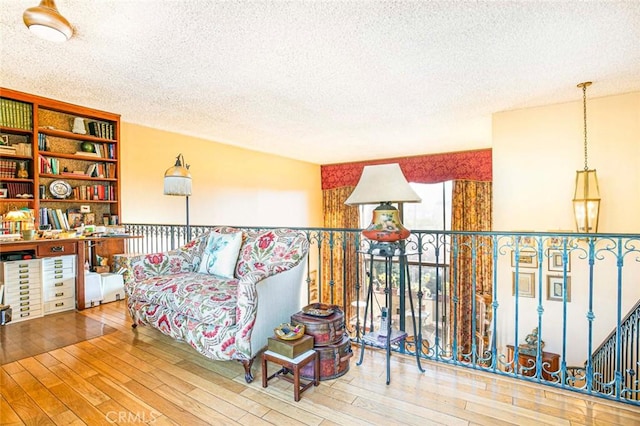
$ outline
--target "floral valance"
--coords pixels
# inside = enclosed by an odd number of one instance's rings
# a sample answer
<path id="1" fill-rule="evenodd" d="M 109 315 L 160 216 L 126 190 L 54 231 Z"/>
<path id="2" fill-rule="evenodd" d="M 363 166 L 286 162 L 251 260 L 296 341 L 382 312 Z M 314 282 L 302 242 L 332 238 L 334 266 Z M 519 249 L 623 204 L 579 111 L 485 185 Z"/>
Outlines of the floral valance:
<path id="1" fill-rule="evenodd" d="M 492 150 L 488 149 L 418 156 L 367 161 L 326 165 L 321 166 L 321 177 L 323 190 L 347 186 L 356 186 L 362 173 L 364 166 L 378 164 L 399 163 L 402 170 L 408 181 L 419 183 L 435 183 L 450 180 L 492 181 Z"/>

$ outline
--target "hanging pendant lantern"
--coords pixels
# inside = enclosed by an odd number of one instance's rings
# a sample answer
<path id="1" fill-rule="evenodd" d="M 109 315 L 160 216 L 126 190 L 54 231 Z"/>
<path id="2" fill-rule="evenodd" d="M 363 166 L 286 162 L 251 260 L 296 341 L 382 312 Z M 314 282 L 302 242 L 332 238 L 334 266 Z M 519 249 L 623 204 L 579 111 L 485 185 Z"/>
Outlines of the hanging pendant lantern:
<path id="1" fill-rule="evenodd" d="M 600 201 L 599 187 L 595 169 L 591 171 L 588 167 L 587 125 L 586 94 L 586 88 L 592 84 L 591 82 L 584 82 L 576 85 L 583 90 L 584 141 L 584 169 L 576 172 L 576 183 L 573 201 L 573 206 L 577 232 L 582 233 L 593 233 L 597 232 L 598 228 Z"/>

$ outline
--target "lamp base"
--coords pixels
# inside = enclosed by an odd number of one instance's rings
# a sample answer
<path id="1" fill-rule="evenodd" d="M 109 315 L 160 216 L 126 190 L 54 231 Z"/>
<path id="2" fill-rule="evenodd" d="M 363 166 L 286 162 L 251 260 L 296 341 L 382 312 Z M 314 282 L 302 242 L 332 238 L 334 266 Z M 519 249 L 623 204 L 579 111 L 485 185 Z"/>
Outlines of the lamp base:
<path id="1" fill-rule="evenodd" d="M 406 239 L 410 236 L 411 232 L 403 226 L 399 218 L 398 210 L 389 203 L 384 202 L 373 211 L 373 218 L 371 224 L 362 232 L 363 236 L 371 240 L 382 242 L 394 242 Z"/>

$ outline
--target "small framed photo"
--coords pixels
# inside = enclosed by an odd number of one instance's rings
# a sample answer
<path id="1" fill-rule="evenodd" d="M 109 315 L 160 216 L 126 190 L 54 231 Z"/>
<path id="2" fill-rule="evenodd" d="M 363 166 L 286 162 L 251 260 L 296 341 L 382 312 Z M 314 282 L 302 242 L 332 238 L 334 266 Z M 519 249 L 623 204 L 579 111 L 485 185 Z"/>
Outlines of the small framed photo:
<path id="1" fill-rule="evenodd" d="M 93 213 L 84 213 L 83 217 L 85 226 L 88 225 L 95 225 L 95 214 Z"/>
<path id="2" fill-rule="evenodd" d="M 83 215 L 80 213 L 68 212 L 70 213 L 67 213 L 69 225 L 70 225 L 72 229 L 76 229 L 76 228 L 80 227 L 83 222 Z"/>
<path id="3" fill-rule="evenodd" d="M 531 272 L 520 272 L 516 275 L 514 271 L 513 274 L 512 294 L 516 296 L 516 282 L 518 289 L 518 296 L 522 297 L 535 298 L 535 273 Z"/>
<path id="4" fill-rule="evenodd" d="M 549 275 L 547 277 L 547 300 L 556 301 L 563 301 L 563 292 L 566 292 L 566 301 L 569 302 L 571 301 L 571 281 L 570 277 L 566 277 L 566 282 L 564 281 L 563 276 Z"/>
<path id="5" fill-rule="evenodd" d="M 0 198 L 8 198 L 8 189 L 6 188 L 0 188 Z"/>
<path id="6" fill-rule="evenodd" d="M 564 272 L 563 251 L 561 250 L 549 249 L 548 254 L 548 271 Z M 566 272 L 570 272 L 571 268 L 571 256 L 570 252 L 567 252 Z"/>
<path id="7" fill-rule="evenodd" d="M 533 250 L 519 250 L 519 258 L 517 263 L 516 260 L 516 251 L 514 250 L 512 251 L 511 266 L 516 268 L 516 263 L 518 267 L 531 268 L 538 268 L 538 263 L 537 252 Z"/>

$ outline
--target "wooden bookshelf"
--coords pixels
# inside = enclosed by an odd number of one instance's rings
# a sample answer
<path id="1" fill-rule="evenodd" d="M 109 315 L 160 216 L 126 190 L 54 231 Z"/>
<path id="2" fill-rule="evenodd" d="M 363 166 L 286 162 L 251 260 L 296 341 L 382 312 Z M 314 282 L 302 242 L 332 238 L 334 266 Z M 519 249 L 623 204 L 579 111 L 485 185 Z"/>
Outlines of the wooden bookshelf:
<path id="1" fill-rule="evenodd" d="M 20 152 L 9 152 L 13 147 L 0 151 L 0 188 L 8 189 L 0 213 L 4 214 L 7 210 L 24 207 L 33 208 L 37 227 L 45 223 L 44 217 L 46 209 L 60 209 L 64 212 L 80 210 L 80 205 L 88 205 L 98 225 L 103 225 L 103 217 L 114 217 L 119 221 L 121 216 L 120 155 L 120 115 L 0 87 L 0 135 L 8 145 L 20 148 Z M 73 196 L 78 190 L 65 197 L 51 193 L 50 186 L 53 181 L 65 181 L 72 189 L 83 188 L 83 199 Z M 19 162 L 27 171 L 28 177 L 11 176 L 13 164 Z M 83 118 L 86 134 L 73 131 L 75 118 Z M 102 164 L 97 168 L 101 171 L 108 169 L 108 173 L 79 174 L 89 171 L 92 164 Z M 78 154 L 90 146 L 101 155 Z M 55 162 L 55 169 L 46 166 L 51 162 Z M 26 144 L 31 149 L 25 154 Z"/>

